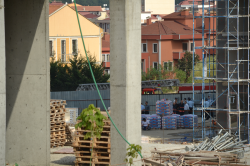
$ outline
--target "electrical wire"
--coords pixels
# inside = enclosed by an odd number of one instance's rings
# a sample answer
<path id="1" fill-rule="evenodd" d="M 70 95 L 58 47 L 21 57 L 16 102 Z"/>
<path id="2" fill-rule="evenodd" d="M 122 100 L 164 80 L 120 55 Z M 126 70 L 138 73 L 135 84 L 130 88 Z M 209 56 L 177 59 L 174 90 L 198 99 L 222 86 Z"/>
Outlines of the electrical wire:
<path id="1" fill-rule="evenodd" d="M 79 19 L 78 12 L 76 5 L 76 1 L 74 0 L 75 9 L 78 22 L 80 32 L 83 45 L 85 53 L 87 59 L 91 74 L 92 77 L 97 90 L 99 96 L 101 100 L 102 104 L 103 105 L 105 110 L 113 125 L 119 134 L 128 145 L 131 145 L 121 133 L 113 121 L 109 113 L 108 112 L 104 102 L 101 95 L 96 82 L 93 72 L 90 62 L 88 57 L 87 52 L 84 41 L 83 37 L 80 23 Z M 143 158 L 141 153 L 138 151 L 137 151 L 141 158 Z"/>

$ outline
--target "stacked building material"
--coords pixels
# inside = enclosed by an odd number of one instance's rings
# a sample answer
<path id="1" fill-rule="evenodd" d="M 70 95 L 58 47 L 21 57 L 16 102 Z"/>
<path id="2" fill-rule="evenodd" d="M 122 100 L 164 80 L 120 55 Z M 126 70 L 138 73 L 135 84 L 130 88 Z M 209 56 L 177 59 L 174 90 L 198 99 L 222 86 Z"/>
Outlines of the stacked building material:
<path id="1" fill-rule="evenodd" d="M 193 128 L 194 125 L 195 129 L 198 125 L 198 116 L 197 115 L 187 114 L 188 115 L 183 115 L 183 122 L 184 128 Z"/>
<path id="2" fill-rule="evenodd" d="M 240 157 L 244 156 L 244 152 L 250 151 L 250 149 L 249 145 L 245 145 L 243 144 L 247 142 L 247 140 L 241 141 L 243 140 L 239 140 L 239 138 L 234 135 L 232 135 L 227 132 L 224 134 L 222 134 L 222 129 L 221 129 L 218 134 L 218 135 L 212 138 L 213 139 L 206 138 L 205 141 L 204 141 L 197 146 L 191 147 L 191 148 L 187 146 L 186 149 L 186 151 L 214 151 L 225 152 L 236 153 L 241 156 Z"/>
<path id="3" fill-rule="evenodd" d="M 177 129 L 177 117 L 179 116 L 173 116 L 169 115 L 171 116 L 166 116 L 162 117 L 162 129 L 168 129 L 173 130 Z"/>
<path id="4" fill-rule="evenodd" d="M 161 127 L 161 117 L 157 115 L 152 115 L 148 117 L 148 119 L 150 123 L 150 127 L 153 129 L 160 129 Z"/>
<path id="5" fill-rule="evenodd" d="M 233 166 L 240 165 L 238 166 L 248 165 L 243 161 L 239 159 L 242 157 L 237 154 L 228 153 L 224 152 L 208 152 L 204 151 L 196 152 L 182 152 L 162 151 L 151 151 L 152 155 L 151 154 L 152 158 L 151 161 L 145 160 L 146 163 L 152 163 L 152 161 L 156 161 L 160 162 L 155 164 L 159 165 L 163 163 L 168 166 L 177 165 L 218 165 Z"/>
<path id="6" fill-rule="evenodd" d="M 187 114 L 188 115 L 179 116 L 177 120 L 177 127 L 180 128 L 193 128 L 193 124 L 195 128 L 196 127 L 198 126 L 198 117 L 197 115 Z"/>
<path id="7" fill-rule="evenodd" d="M 90 162 L 92 166 L 99 165 L 110 165 L 111 152 L 110 147 L 111 149 L 110 138 L 110 131 L 111 123 L 109 119 L 108 120 L 104 120 L 104 125 L 103 130 L 101 134 L 101 138 L 100 139 L 96 138 L 90 139 L 84 139 L 84 137 L 87 132 L 91 132 L 90 130 L 86 130 L 82 127 L 83 128 L 79 128 L 74 132 L 76 133 L 73 137 L 73 141 L 72 146 L 74 150 L 76 158 L 75 165 L 78 166 L 89 164 L 90 164 Z M 92 150 L 93 147 L 93 152 Z M 92 151 L 92 156 L 91 154 Z M 91 162 L 90 161 L 91 158 Z"/>
<path id="8" fill-rule="evenodd" d="M 72 138 L 73 140 L 72 135 L 72 133 L 70 129 L 70 126 L 68 125 L 66 125 L 66 130 L 65 128 L 66 136 L 66 141 L 65 145 L 67 146 L 71 146 L 72 144 Z"/>
<path id="9" fill-rule="evenodd" d="M 51 100 L 50 103 L 50 124 L 51 128 L 50 133 L 50 144 L 51 148 L 60 146 L 64 146 L 64 145 L 66 141 L 66 133 L 65 129 L 66 125 L 65 120 L 65 114 L 66 110 L 65 109 L 66 101 L 64 100 Z"/>
<path id="10" fill-rule="evenodd" d="M 171 100 L 162 99 L 162 100 L 157 101 L 156 104 L 156 114 L 161 115 L 167 116 L 168 115 L 172 115 L 173 113 L 173 104 Z"/>

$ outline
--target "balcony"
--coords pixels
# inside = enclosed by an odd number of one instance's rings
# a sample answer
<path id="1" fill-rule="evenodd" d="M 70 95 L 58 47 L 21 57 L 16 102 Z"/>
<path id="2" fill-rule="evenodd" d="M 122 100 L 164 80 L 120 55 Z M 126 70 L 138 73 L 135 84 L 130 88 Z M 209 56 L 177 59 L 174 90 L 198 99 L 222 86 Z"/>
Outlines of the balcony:
<path id="1" fill-rule="evenodd" d="M 102 66 L 105 68 L 110 68 L 110 62 L 102 62 Z"/>
<path id="2" fill-rule="evenodd" d="M 175 60 L 182 59 L 184 56 L 185 52 L 173 52 L 173 59 Z"/>

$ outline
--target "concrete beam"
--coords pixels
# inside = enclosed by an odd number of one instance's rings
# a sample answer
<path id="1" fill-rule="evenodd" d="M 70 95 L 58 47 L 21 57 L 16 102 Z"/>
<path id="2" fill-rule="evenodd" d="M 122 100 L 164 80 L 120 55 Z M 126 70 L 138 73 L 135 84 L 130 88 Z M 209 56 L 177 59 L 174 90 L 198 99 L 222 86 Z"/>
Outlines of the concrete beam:
<path id="1" fill-rule="evenodd" d="M 0 116 L 1 114 L 0 119 L 0 165 L 5 165 L 5 142 L 6 124 L 6 68 L 5 49 L 5 28 L 4 9 L 4 1 L 2 0 L 0 0 L 0 79 Z"/>
<path id="2" fill-rule="evenodd" d="M 7 94 L 6 98 L 7 108 L 6 150 L 6 163 L 12 165 L 16 163 L 20 165 L 46 166 L 50 164 L 50 132 L 49 105 L 50 101 L 49 70 L 49 30 L 48 22 L 49 12 L 48 14 L 49 4 L 48 0 L 5 0 L 6 55 L 6 88 Z"/>
<path id="3" fill-rule="evenodd" d="M 141 0 L 110 0 L 111 18 L 111 72 L 111 107 L 112 113 L 111 115 L 118 128 L 128 141 L 132 144 L 140 144 L 141 140 L 141 113 L 140 109 L 141 99 L 141 26 L 140 22 L 141 4 Z M 113 126 L 111 129 L 111 165 L 124 163 L 124 159 L 126 158 L 126 148 L 128 147 L 127 143 L 123 140 Z M 140 165 L 140 162 L 136 162 L 135 165 Z"/>

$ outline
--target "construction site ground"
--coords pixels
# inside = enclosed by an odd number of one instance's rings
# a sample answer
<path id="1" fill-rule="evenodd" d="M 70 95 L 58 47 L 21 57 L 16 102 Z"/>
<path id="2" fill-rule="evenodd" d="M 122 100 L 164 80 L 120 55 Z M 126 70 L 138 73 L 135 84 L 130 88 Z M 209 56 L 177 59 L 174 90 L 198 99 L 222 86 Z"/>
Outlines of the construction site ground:
<path id="1" fill-rule="evenodd" d="M 155 148 L 160 151 L 185 152 L 184 148 L 187 146 L 191 146 L 193 145 L 192 141 L 190 142 L 192 139 L 193 129 L 179 129 L 175 130 L 156 130 L 142 131 L 142 137 L 146 137 L 145 136 L 149 138 L 149 143 L 142 143 L 142 153 L 144 158 L 150 158 L 151 156 L 151 151 L 155 149 Z M 64 149 L 69 149 L 73 148 L 69 146 L 65 146 L 63 147 L 51 148 L 51 162 L 51 166 L 65 166 L 74 165 L 75 158 L 75 154 L 52 154 L 54 152 Z M 250 166 L 250 152 L 246 153 L 245 152 L 245 156 L 242 160 L 247 162 Z M 209 120 L 207 121 L 206 122 L 206 126 L 210 126 L 210 120 Z M 195 132 L 201 134 L 201 130 L 197 129 L 196 128 Z M 201 118 L 199 118 L 198 121 L 199 125 L 201 125 Z M 164 136 L 164 144 L 162 144 L 163 140 L 163 134 Z M 201 137 L 201 135 L 198 136 Z"/>

